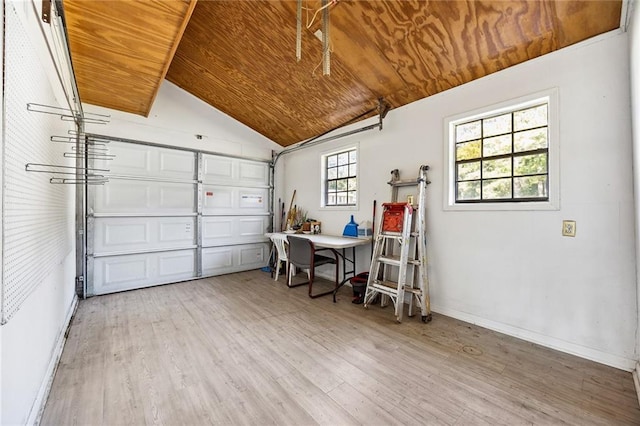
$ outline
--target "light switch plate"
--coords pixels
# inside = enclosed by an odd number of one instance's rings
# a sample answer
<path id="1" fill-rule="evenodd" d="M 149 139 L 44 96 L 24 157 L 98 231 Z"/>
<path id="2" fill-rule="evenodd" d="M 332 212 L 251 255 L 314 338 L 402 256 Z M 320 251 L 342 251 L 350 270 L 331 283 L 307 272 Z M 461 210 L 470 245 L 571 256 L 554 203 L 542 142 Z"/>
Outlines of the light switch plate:
<path id="1" fill-rule="evenodd" d="M 576 231 L 576 222 L 573 220 L 563 220 L 562 227 L 562 235 L 564 236 L 575 237 Z"/>

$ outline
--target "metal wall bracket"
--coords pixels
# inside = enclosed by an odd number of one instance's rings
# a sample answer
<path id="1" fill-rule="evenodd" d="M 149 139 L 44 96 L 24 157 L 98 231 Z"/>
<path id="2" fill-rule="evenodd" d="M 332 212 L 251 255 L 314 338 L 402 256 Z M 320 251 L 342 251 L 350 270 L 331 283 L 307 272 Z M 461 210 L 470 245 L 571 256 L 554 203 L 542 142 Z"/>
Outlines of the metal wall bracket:
<path id="1" fill-rule="evenodd" d="M 42 0 L 42 21 L 48 24 L 50 24 L 51 18 L 51 0 Z"/>
<path id="2" fill-rule="evenodd" d="M 390 105 L 385 102 L 384 97 L 383 99 L 382 97 L 378 99 L 378 103 L 379 123 L 379 131 L 382 131 L 383 127 L 383 120 L 386 116 L 390 109 Z"/>
<path id="3" fill-rule="evenodd" d="M 61 120 L 66 121 L 76 121 L 80 120 L 88 124 L 106 124 L 110 122 L 111 117 L 108 115 L 93 113 L 81 113 L 65 108 L 57 107 L 34 103 L 27 103 L 27 111 L 36 112 L 60 116 Z"/>
<path id="4" fill-rule="evenodd" d="M 74 177 L 50 177 L 50 184 L 74 184 L 79 185 L 83 184 L 96 185 L 101 185 L 108 182 L 108 178 L 102 174 L 96 173 L 94 172 L 109 172 L 108 169 L 89 168 L 81 167 L 56 165 L 36 163 L 27 163 L 25 166 L 25 171 L 30 172 L 44 173 L 56 175 L 71 175 Z"/>

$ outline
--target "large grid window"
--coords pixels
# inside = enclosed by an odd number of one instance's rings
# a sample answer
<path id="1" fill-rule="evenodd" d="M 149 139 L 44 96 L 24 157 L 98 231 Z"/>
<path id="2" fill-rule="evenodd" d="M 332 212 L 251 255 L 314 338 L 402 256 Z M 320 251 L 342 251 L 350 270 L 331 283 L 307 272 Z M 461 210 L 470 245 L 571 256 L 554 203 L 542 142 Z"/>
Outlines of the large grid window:
<path id="1" fill-rule="evenodd" d="M 356 148 L 324 156 L 325 177 L 324 188 L 324 202 L 325 206 L 356 206 L 357 202 L 357 151 Z"/>
<path id="2" fill-rule="evenodd" d="M 455 164 L 455 203 L 516 202 L 549 201 L 549 107 L 548 100 L 528 107 L 497 114 L 489 114 L 483 117 L 457 121 L 453 128 Z"/>

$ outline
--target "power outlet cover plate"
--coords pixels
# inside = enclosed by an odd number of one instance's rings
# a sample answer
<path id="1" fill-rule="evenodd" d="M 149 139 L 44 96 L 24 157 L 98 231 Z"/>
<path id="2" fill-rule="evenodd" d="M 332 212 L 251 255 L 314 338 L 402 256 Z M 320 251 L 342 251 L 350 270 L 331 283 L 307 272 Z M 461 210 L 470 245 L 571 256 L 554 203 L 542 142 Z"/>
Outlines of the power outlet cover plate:
<path id="1" fill-rule="evenodd" d="M 572 220 L 563 220 L 562 227 L 562 235 L 564 236 L 575 237 L 576 231 L 576 222 Z"/>

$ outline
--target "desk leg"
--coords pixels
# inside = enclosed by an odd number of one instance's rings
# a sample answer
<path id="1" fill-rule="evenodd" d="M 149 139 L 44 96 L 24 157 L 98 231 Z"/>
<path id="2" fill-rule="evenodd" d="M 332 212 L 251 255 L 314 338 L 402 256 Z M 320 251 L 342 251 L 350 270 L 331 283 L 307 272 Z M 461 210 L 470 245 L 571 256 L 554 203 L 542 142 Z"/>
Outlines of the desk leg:
<path id="1" fill-rule="evenodd" d="M 339 290 L 348 280 L 356 275 L 355 271 L 356 265 L 356 247 L 351 247 L 352 252 L 351 255 L 351 259 L 348 259 L 346 255 L 346 249 L 342 249 L 342 256 L 343 275 L 343 279 L 333 292 L 333 302 L 337 304 L 336 295 Z M 346 266 L 347 262 L 351 263 L 351 270 L 347 271 Z"/>

